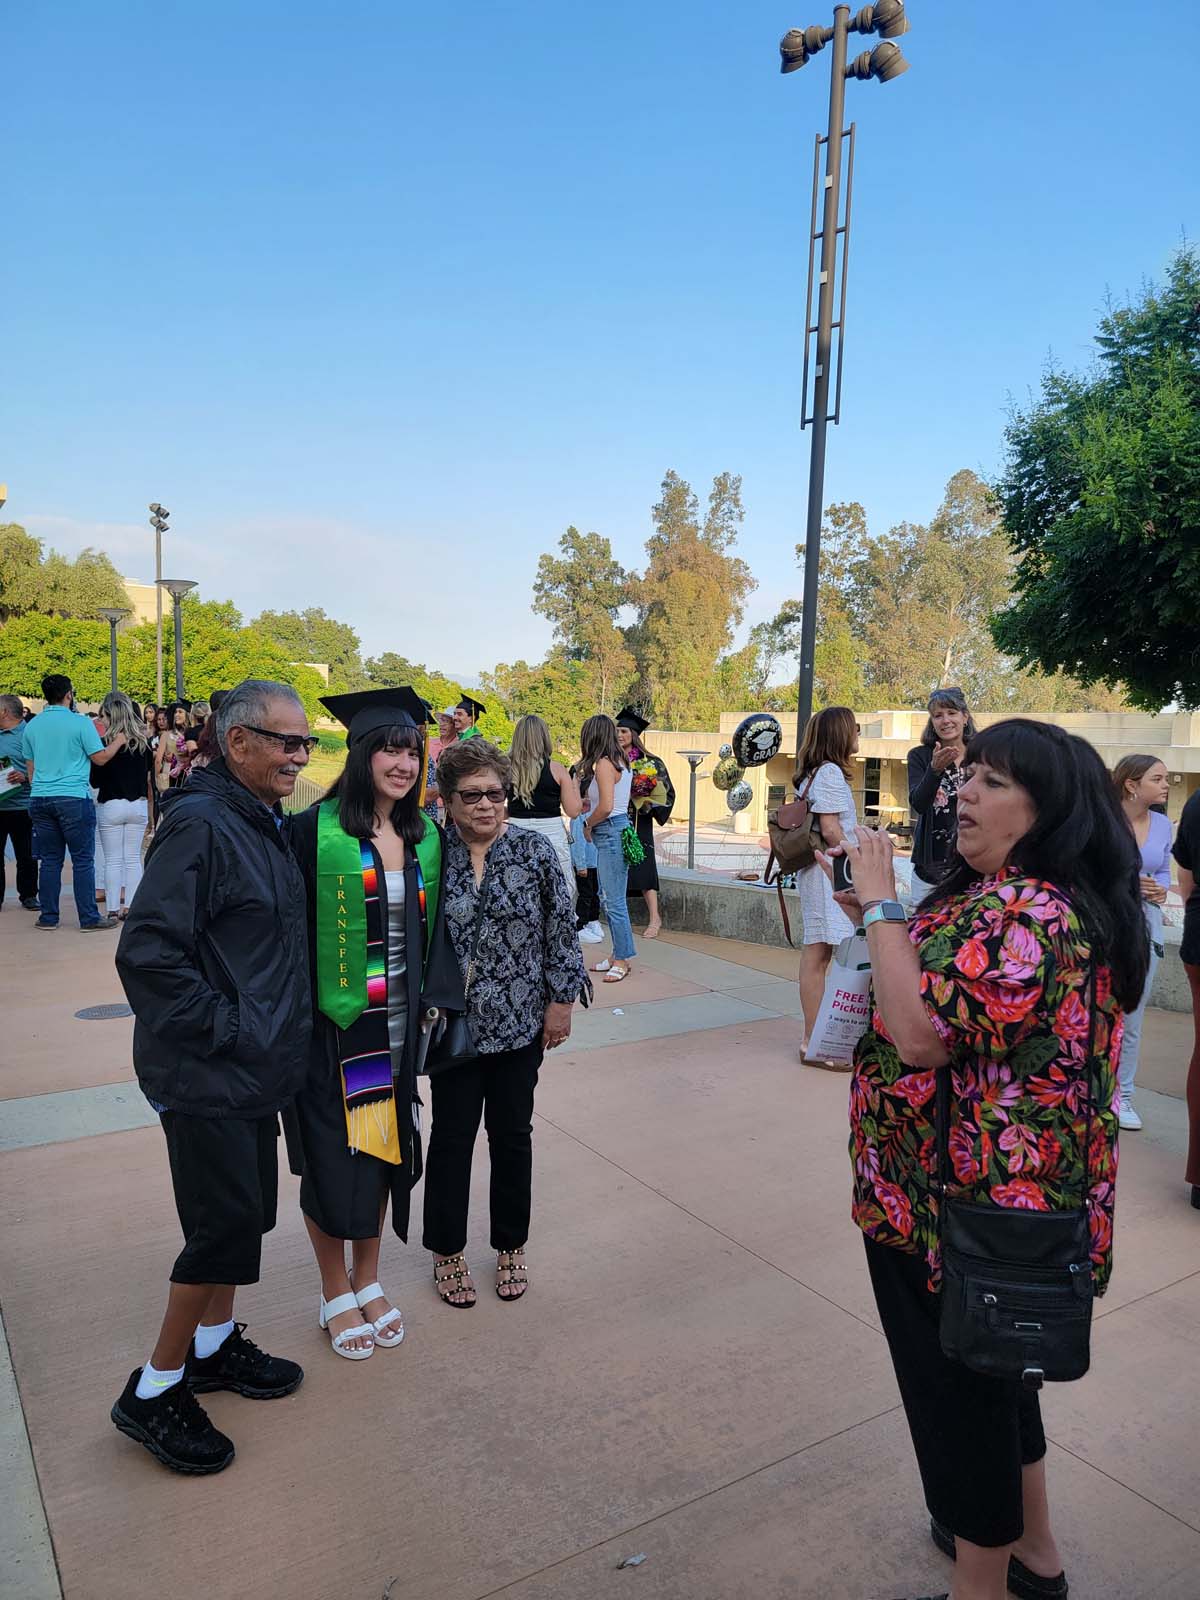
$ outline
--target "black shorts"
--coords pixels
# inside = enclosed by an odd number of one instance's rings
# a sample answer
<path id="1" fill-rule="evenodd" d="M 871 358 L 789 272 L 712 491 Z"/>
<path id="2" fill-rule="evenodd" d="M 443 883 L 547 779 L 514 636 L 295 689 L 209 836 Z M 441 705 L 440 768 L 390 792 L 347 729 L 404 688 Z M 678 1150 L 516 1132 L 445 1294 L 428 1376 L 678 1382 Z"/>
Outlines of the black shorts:
<path id="1" fill-rule="evenodd" d="M 277 1115 L 254 1119 L 203 1118 L 165 1110 L 160 1116 L 167 1144 L 176 1207 L 186 1242 L 171 1271 L 171 1281 L 184 1284 L 252 1284 L 259 1279 L 262 1236 L 275 1226 L 278 1188 Z"/>
<path id="2" fill-rule="evenodd" d="M 1041 1460 L 1047 1451 L 1037 1394 L 1018 1383 L 981 1375 L 944 1355 L 939 1338 L 940 1299 L 928 1290 L 925 1258 L 865 1238 L 868 1263 L 879 1314 L 890 1349 L 931 1516 L 957 1535 L 979 1546 L 996 1547 L 1014 1543 L 1023 1533 L 1022 1466 Z"/>

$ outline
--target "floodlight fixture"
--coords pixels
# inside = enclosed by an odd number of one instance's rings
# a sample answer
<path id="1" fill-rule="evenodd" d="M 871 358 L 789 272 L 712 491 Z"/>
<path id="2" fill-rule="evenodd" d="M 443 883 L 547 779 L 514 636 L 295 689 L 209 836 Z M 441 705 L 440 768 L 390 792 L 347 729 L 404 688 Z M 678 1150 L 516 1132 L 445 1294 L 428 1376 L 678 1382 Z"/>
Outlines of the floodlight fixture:
<path id="1" fill-rule="evenodd" d="M 833 29 L 812 25 L 805 29 L 794 28 L 788 31 L 780 41 L 781 66 L 780 71 L 784 74 L 795 71 L 804 66 L 810 58 L 821 50 L 833 35 Z"/>
<path id="2" fill-rule="evenodd" d="M 911 25 L 906 15 L 903 0 L 876 0 L 875 4 L 862 6 L 850 26 L 851 30 L 863 34 L 878 33 L 880 37 L 886 39 L 900 36 L 909 31 Z"/>

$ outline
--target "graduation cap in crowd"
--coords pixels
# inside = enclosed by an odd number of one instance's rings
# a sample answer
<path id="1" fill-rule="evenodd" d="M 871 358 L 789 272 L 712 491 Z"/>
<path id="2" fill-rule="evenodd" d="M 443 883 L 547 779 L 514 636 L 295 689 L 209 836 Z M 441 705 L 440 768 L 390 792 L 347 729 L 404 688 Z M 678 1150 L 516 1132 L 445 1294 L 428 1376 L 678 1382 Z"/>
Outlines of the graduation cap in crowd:
<path id="1" fill-rule="evenodd" d="M 617 726 L 629 729 L 636 737 L 640 737 L 650 725 L 649 721 L 632 708 L 626 707 L 620 711 L 615 719 Z"/>
<path id="2" fill-rule="evenodd" d="M 335 719 L 347 728 L 347 743 L 352 744 L 375 732 L 397 727 L 423 730 L 429 718 L 431 707 L 409 686 L 327 695 L 320 700 Z"/>
<path id="3" fill-rule="evenodd" d="M 484 714 L 486 709 L 485 705 L 463 692 L 455 709 L 461 709 L 469 715 L 474 723 Z"/>

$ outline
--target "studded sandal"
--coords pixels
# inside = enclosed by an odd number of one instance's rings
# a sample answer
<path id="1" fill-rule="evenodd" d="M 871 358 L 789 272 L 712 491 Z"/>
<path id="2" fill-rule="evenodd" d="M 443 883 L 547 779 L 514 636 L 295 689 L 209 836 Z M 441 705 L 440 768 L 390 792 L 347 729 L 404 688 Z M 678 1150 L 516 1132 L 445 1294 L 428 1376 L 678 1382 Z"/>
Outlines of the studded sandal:
<path id="1" fill-rule="evenodd" d="M 474 1286 L 466 1281 L 469 1269 L 464 1255 L 460 1253 L 434 1262 L 433 1273 L 435 1286 L 440 1297 L 445 1303 L 456 1309 L 471 1309 L 476 1303 Z M 468 1300 L 456 1300 L 451 1297 L 460 1293 L 469 1293 L 473 1297 Z"/>
<path id="2" fill-rule="evenodd" d="M 528 1290 L 528 1270 L 524 1260 L 524 1246 L 516 1250 L 498 1252 L 497 1261 L 498 1277 L 496 1287 L 497 1296 L 504 1302 L 519 1300 Z M 516 1292 L 502 1293 L 506 1289 Z"/>

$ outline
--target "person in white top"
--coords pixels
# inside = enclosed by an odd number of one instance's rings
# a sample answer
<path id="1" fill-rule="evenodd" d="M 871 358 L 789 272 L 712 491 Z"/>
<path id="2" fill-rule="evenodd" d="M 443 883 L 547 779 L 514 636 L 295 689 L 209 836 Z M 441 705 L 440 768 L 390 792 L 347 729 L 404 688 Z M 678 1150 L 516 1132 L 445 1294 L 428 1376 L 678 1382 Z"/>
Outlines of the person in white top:
<path id="1" fill-rule="evenodd" d="M 599 885 L 612 939 L 612 955 L 592 967 L 608 984 L 623 981 L 629 974 L 636 952 L 626 900 L 628 869 L 621 838 L 629 824 L 627 815 L 631 795 L 632 775 L 627 758 L 621 748 L 614 720 L 604 714 L 589 718 L 581 730 L 580 786 L 584 796 L 583 814 L 585 839 L 596 847 Z"/>
<path id="2" fill-rule="evenodd" d="M 855 805 L 849 782 L 852 758 L 858 748 L 859 731 L 854 712 L 848 707 L 829 707 L 813 716 L 807 725 L 793 780 L 797 798 L 806 800 L 818 824 L 825 851 L 847 838 L 855 843 L 857 820 Z M 803 946 L 798 977 L 805 1028 L 800 1057 L 808 1064 L 831 1070 L 850 1071 L 848 1065 L 808 1059 L 806 1053 L 823 997 L 827 970 L 835 947 L 855 930 L 848 917 L 834 901 L 831 882 L 817 863 L 799 873 L 798 885 L 803 923 Z"/>

